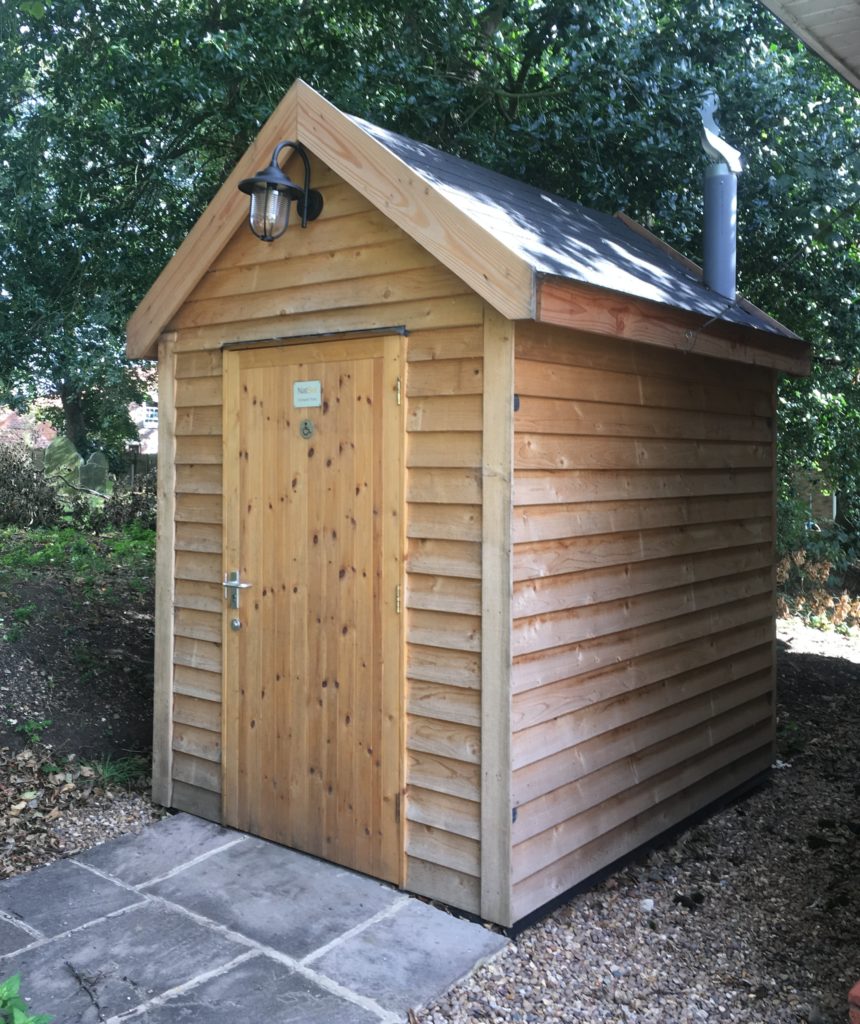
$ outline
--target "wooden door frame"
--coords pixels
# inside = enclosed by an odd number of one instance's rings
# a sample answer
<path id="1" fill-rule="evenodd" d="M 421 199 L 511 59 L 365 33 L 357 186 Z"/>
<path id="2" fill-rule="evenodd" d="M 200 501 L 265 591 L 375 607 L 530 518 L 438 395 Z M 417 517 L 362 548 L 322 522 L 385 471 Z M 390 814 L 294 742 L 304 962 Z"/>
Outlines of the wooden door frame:
<path id="1" fill-rule="evenodd" d="M 383 517 L 383 562 L 380 588 L 382 607 L 382 654 L 384 670 L 385 705 L 396 710 L 396 728 L 384 731 L 383 765 L 397 777 L 386 785 L 386 799 L 394 799 L 397 836 L 397 879 L 401 888 L 405 881 L 405 815 L 402 808 L 405 789 L 405 594 L 406 507 L 405 503 L 406 443 L 405 393 L 406 335 L 401 329 L 322 335 L 223 346 L 223 488 L 222 575 L 236 567 L 238 530 L 230 528 L 241 520 L 237 473 L 231 480 L 228 468 L 239 464 L 239 386 L 236 378 L 243 356 L 250 352 L 281 353 L 287 348 L 302 348 L 309 356 L 316 350 L 318 359 L 328 361 L 357 358 L 370 347 L 368 343 L 383 341 L 383 390 L 392 397 L 383 407 L 382 458 L 389 487 Z M 228 682 L 238 676 L 238 646 L 229 627 L 229 615 L 222 614 L 222 822 L 229 826 L 238 819 L 238 773 L 228 759 L 237 746 L 238 718 L 232 711 Z"/>

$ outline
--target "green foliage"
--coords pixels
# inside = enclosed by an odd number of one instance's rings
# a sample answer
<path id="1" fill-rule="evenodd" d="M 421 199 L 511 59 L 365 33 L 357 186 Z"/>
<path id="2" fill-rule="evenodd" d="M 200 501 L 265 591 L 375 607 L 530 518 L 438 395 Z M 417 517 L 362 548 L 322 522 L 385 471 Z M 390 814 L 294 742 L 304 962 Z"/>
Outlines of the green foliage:
<path id="1" fill-rule="evenodd" d="M 63 508 L 56 490 L 35 464 L 32 451 L 20 444 L 0 444 L 0 526 L 42 526 L 57 522 L 63 514 Z"/>
<path id="2" fill-rule="evenodd" d="M 67 577 L 86 594 L 108 590 L 112 577 L 120 575 L 146 582 L 151 578 L 155 544 L 155 532 L 137 523 L 98 536 L 82 533 L 72 527 L 42 528 L 25 531 L 10 529 L 0 531 L 0 569 L 12 582 L 17 577 L 25 577 L 35 569 L 48 569 Z"/>
<path id="3" fill-rule="evenodd" d="M 15 726 L 15 732 L 24 736 L 28 744 L 33 745 L 40 743 L 42 739 L 44 732 L 53 724 L 51 719 L 37 719 L 29 718 Z"/>
<path id="4" fill-rule="evenodd" d="M 26 1003 L 20 995 L 20 975 L 15 975 L 0 983 L 0 1024 L 52 1024 L 55 1018 L 50 1015 L 32 1015 Z"/>
<path id="5" fill-rule="evenodd" d="M 344 109 L 610 213 L 621 207 L 693 259 L 701 252 L 702 156 L 696 107 L 708 85 L 720 91 L 724 133 L 746 155 L 739 199 L 741 289 L 748 297 L 813 343 L 817 352 L 811 378 L 781 384 L 781 466 L 828 467 L 837 488 L 860 491 L 860 386 L 854 369 L 860 355 L 858 205 L 860 198 L 860 96 L 808 51 L 761 5 L 748 0 L 594 0 L 578 5 L 528 0 L 369 4 L 343 0 L 311 5 L 297 0 L 241 0 L 225 5 L 202 0 L 156 0 L 147 5 L 107 0 L 94 5 L 26 3 L 4 13 L 6 31 L 0 33 L 0 355 L 0 388 L 19 402 L 35 393 L 57 396 L 65 431 L 84 456 L 97 441 L 111 455 L 128 429 L 126 405 L 144 384 L 121 358 L 123 323 L 294 78 L 301 76 Z"/>

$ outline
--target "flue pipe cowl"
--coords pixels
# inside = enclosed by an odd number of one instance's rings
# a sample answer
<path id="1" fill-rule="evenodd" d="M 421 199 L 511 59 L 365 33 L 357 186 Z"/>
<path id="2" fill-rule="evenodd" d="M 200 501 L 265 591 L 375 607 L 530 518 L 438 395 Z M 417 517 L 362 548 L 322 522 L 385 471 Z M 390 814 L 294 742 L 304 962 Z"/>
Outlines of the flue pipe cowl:
<path id="1" fill-rule="evenodd" d="M 706 169 L 704 183 L 704 282 L 711 290 L 733 301 L 736 296 L 737 201 L 737 175 L 743 170 L 740 152 L 732 147 L 721 137 L 719 128 L 713 117 L 720 104 L 716 92 L 710 91 L 705 95 L 699 112 L 702 118 L 702 146 L 713 161 Z"/>

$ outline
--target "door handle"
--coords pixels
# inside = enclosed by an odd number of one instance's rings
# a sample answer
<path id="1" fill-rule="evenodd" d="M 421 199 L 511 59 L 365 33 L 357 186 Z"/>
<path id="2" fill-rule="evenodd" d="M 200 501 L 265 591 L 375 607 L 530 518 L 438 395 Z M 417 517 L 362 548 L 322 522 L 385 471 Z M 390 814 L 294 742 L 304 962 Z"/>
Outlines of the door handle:
<path id="1" fill-rule="evenodd" d="M 252 583 L 241 582 L 239 570 L 234 570 L 225 575 L 223 583 L 225 600 L 229 599 L 231 609 L 239 609 L 239 601 L 240 591 L 251 587 Z"/>

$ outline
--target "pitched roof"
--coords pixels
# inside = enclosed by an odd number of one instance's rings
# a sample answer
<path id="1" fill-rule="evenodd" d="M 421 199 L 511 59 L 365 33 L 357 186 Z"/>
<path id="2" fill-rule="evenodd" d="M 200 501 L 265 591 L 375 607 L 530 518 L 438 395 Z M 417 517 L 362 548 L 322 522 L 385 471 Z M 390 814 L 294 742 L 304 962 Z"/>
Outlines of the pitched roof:
<path id="1" fill-rule="evenodd" d="M 298 141 L 368 199 L 501 313 L 511 319 L 533 319 L 683 348 L 691 336 L 699 352 L 768 365 L 794 372 L 806 372 L 808 348 L 785 328 L 744 300 L 732 305 L 705 287 L 695 266 L 636 225 L 552 195 L 345 114 L 304 83 L 296 81 L 129 320 L 127 352 L 131 358 L 151 357 L 160 334 L 245 218 L 248 199 L 237 190 L 238 181 L 267 161 L 275 145 L 285 137 Z"/>
<path id="2" fill-rule="evenodd" d="M 691 312 L 794 337 L 793 333 L 755 310 L 736 307 L 704 285 L 700 277 L 668 249 L 614 217 L 541 190 L 374 125 L 357 117 L 349 118 L 446 196 L 464 215 L 493 234 L 527 263 L 536 274 L 554 276 L 638 297 Z"/>

